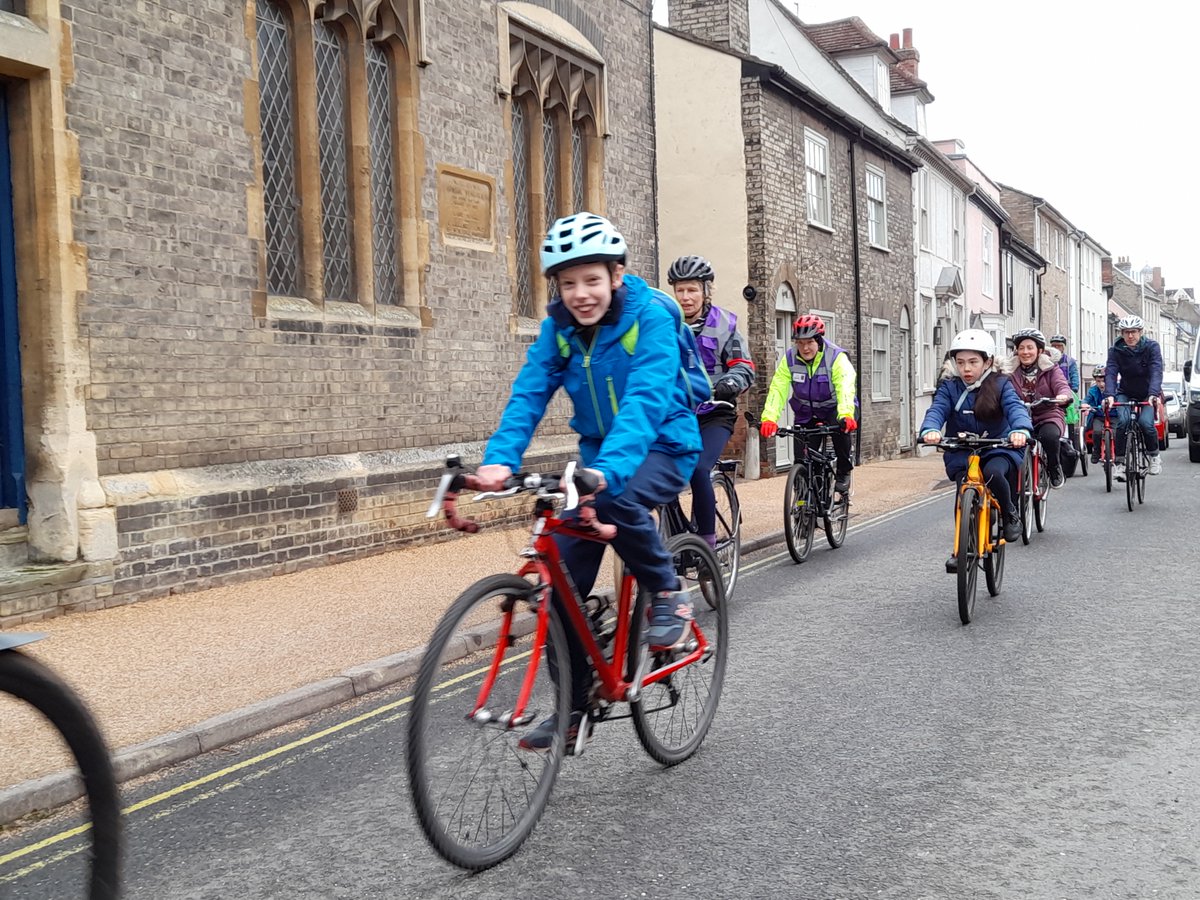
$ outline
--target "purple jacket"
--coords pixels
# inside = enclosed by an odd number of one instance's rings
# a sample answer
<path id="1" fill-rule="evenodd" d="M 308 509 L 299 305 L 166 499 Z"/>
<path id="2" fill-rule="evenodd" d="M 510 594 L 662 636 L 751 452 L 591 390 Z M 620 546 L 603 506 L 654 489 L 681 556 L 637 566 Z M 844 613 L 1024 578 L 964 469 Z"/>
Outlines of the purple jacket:
<path id="1" fill-rule="evenodd" d="M 1042 398 L 1052 398 L 1062 395 L 1071 396 L 1071 389 L 1066 377 L 1057 363 L 1047 353 L 1042 353 L 1037 360 L 1039 372 L 1033 381 L 1027 380 L 1015 358 L 1012 362 L 1014 370 L 1009 377 L 1019 398 L 1024 402 L 1029 403 Z M 1050 422 L 1057 424 L 1061 432 L 1065 433 L 1065 408 L 1057 405 L 1043 405 L 1030 410 L 1034 427 Z"/>

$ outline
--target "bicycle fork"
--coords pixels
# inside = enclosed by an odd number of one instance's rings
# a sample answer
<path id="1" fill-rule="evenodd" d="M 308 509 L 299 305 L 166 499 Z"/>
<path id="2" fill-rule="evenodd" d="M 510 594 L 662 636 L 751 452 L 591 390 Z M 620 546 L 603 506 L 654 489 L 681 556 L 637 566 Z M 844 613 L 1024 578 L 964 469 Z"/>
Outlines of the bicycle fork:
<path id="1" fill-rule="evenodd" d="M 491 663 L 481 685 L 474 707 L 466 718 L 482 724 L 498 723 L 506 728 L 521 727 L 530 723 L 536 715 L 526 711 L 543 651 L 545 647 L 549 623 L 549 585 L 544 583 L 530 589 L 538 595 L 534 603 L 537 619 L 534 629 L 535 633 L 522 683 L 515 706 L 511 709 L 497 715 L 487 708 L 486 704 L 504 661 L 506 651 L 515 645 L 516 637 L 513 633 L 513 623 L 516 606 L 516 598 L 506 597 L 502 604 L 503 618 L 501 622 Z"/>

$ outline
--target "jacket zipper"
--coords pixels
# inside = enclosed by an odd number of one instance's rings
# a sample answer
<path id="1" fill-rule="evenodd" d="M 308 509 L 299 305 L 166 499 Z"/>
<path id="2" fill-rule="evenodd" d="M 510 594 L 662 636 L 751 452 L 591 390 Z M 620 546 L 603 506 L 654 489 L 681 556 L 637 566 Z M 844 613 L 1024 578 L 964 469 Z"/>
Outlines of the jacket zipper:
<path id="1" fill-rule="evenodd" d="M 591 355 L 594 351 L 599 334 L 599 326 L 593 334 L 590 348 L 586 348 L 576 335 L 575 341 L 583 353 L 583 366 L 589 389 L 597 422 L 603 439 L 606 435 L 606 431 L 603 421 L 600 407 L 590 366 Z"/>

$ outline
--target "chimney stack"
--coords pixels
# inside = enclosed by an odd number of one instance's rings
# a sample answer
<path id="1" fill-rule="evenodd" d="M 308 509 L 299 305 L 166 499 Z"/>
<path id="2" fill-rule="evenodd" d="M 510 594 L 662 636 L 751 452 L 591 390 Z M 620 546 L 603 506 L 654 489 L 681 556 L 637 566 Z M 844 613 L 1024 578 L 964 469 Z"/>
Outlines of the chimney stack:
<path id="1" fill-rule="evenodd" d="M 1165 283 L 1162 277 L 1161 268 L 1157 266 L 1152 268 L 1152 275 L 1151 284 L 1154 290 L 1160 294 L 1164 292 L 1165 287 Z"/>
<path id="2" fill-rule="evenodd" d="M 1131 265 L 1127 256 L 1120 256 L 1116 264 L 1116 268 L 1122 272 L 1127 276 L 1131 277 Z"/>
<path id="3" fill-rule="evenodd" d="M 668 23 L 670 27 L 733 50 L 749 54 L 749 0 L 668 0 Z"/>
<path id="4" fill-rule="evenodd" d="M 1111 285 L 1113 281 L 1112 272 L 1113 265 L 1111 257 L 1105 256 L 1101 258 L 1101 284 L 1105 286 Z"/>
<path id="5" fill-rule="evenodd" d="M 900 35 L 897 33 L 891 33 L 889 41 L 889 45 L 892 50 L 896 50 L 900 49 Z"/>
<path id="6" fill-rule="evenodd" d="M 918 78 L 919 53 L 912 45 L 912 28 L 904 28 L 903 33 L 903 46 L 897 46 L 897 35 L 891 35 L 891 48 L 900 60 L 898 64 L 899 68 L 914 78 Z"/>

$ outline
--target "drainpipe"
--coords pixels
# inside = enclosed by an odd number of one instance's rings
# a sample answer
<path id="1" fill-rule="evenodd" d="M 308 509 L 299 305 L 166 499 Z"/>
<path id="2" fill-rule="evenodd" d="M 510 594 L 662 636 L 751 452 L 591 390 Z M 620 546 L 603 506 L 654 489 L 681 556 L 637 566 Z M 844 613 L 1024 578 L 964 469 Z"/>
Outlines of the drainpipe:
<path id="1" fill-rule="evenodd" d="M 850 184 L 852 220 L 852 241 L 854 276 L 854 299 L 856 326 L 855 333 L 855 351 L 859 369 L 859 376 L 856 380 L 856 398 L 858 402 L 857 415 L 859 426 L 855 433 L 855 446 L 854 451 L 855 465 L 861 465 L 861 439 L 863 427 L 862 373 L 864 369 L 862 351 L 862 307 L 859 236 L 859 213 L 857 201 L 857 185 L 855 147 L 857 142 L 852 135 L 849 142 Z"/>

